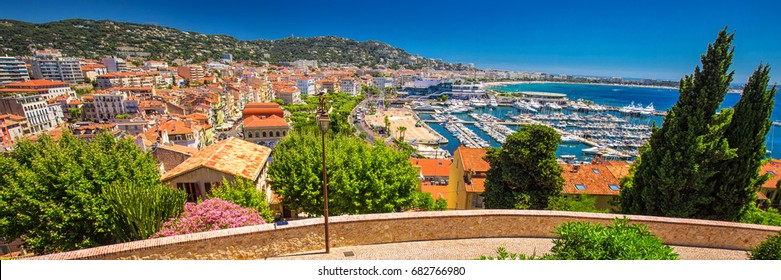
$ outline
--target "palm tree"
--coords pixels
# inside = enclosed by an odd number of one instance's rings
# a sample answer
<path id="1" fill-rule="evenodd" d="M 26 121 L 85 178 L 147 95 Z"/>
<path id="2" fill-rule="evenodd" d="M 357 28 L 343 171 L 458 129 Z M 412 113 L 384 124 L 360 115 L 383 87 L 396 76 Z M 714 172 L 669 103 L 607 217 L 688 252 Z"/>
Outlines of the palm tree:
<path id="1" fill-rule="evenodd" d="M 384 117 L 385 131 L 385 132 L 389 134 L 390 136 L 391 132 L 390 129 L 391 123 L 388 116 L 387 115 Z"/>
<path id="2" fill-rule="evenodd" d="M 404 140 L 405 133 L 407 129 L 405 126 L 401 126 L 396 129 L 398 130 L 400 134 L 399 141 L 401 142 L 405 141 Z"/>

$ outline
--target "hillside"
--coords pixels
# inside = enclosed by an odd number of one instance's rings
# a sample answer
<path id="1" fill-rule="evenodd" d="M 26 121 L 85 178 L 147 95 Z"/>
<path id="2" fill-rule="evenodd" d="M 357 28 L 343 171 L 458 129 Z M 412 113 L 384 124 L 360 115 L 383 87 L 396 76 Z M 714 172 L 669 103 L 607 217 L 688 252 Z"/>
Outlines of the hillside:
<path id="1" fill-rule="evenodd" d="M 267 61 L 273 64 L 288 62 L 300 59 L 317 60 L 321 63 L 330 63 L 351 64 L 357 66 L 372 66 L 383 64 L 393 68 L 400 66 L 415 69 L 427 66 L 443 69 L 466 69 L 463 64 L 453 64 L 409 54 L 404 50 L 381 42 L 371 41 L 359 42 L 354 40 L 330 36 L 306 38 L 287 38 L 275 40 L 261 40 L 247 41 L 224 35 L 211 35 L 146 24 L 129 23 L 106 20 L 71 19 L 60 21 L 38 24 L 14 20 L 0 19 L 0 54 L 15 56 L 30 56 L 33 49 L 52 48 L 61 49 L 66 55 L 90 58 L 98 58 L 104 55 L 130 56 L 170 60 L 178 58 L 198 62 L 221 58 L 222 53 L 231 53 L 235 60 Z"/>

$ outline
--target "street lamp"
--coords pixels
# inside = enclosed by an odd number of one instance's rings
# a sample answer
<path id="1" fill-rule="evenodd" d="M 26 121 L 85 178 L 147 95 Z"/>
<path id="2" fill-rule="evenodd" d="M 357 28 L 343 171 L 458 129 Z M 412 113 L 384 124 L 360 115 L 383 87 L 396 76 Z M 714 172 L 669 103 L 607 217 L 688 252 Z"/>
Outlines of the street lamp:
<path id="1" fill-rule="evenodd" d="M 325 104 L 325 94 L 321 93 L 319 102 L 318 115 L 317 119 L 318 125 L 322 133 L 322 147 L 323 175 L 322 173 L 323 181 L 324 211 L 325 239 L 325 252 L 330 253 L 329 233 L 328 214 L 328 195 L 326 171 L 326 162 L 325 139 L 325 135 L 329 127 L 330 121 Z"/>

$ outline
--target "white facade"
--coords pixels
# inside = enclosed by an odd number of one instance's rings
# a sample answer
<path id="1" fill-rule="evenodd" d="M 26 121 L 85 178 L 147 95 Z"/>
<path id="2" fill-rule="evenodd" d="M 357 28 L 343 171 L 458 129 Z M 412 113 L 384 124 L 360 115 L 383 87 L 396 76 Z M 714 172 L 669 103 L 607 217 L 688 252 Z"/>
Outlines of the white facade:
<path id="1" fill-rule="evenodd" d="M 115 91 L 108 94 L 93 94 L 96 114 L 97 114 L 97 120 L 112 119 L 116 117 L 116 115 L 123 114 L 127 113 L 125 109 L 124 103 L 126 96 L 123 92 Z"/>
<path id="2" fill-rule="evenodd" d="M 15 82 L 22 82 L 27 81 L 31 78 L 24 62 L 13 57 L 0 57 L 0 85 Z"/>
<path id="3" fill-rule="evenodd" d="M 41 86 L 41 82 L 31 81 L 27 83 L 36 83 L 39 85 L 24 85 L 18 88 L 19 92 L 14 95 L 14 88 L 6 88 L 6 97 L 0 99 L 0 113 L 4 114 L 8 113 L 23 116 L 27 118 L 28 124 L 32 133 L 37 133 L 49 130 L 63 122 L 64 115 L 60 104 L 56 103 L 49 104 L 49 100 L 61 95 L 75 96 L 75 92 L 67 85 L 53 85 L 49 83 Z M 33 91 L 24 90 L 26 89 L 37 89 Z"/>
<path id="4" fill-rule="evenodd" d="M 59 51 L 51 50 L 46 50 L 44 51 L 36 51 L 33 60 L 30 62 L 32 70 L 32 77 L 36 79 L 60 81 L 73 84 L 83 82 L 84 78 L 81 68 L 79 60 L 75 58 L 62 57 Z"/>
<path id="5" fill-rule="evenodd" d="M 312 79 L 302 79 L 297 81 L 297 87 L 299 90 L 301 95 L 312 95 L 316 94 L 315 83 L 316 82 Z"/>
<path id="6" fill-rule="evenodd" d="M 350 94 L 351 96 L 355 96 L 359 94 L 360 94 L 361 88 L 358 82 L 357 83 L 355 79 L 342 79 L 340 82 L 340 86 L 342 94 L 343 93 Z"/>
<path id="7" fill-rule="evenodd" d="M 128 68 L 126 63 L 123 59 L 109 56 L 102 58 L 102 64 L 105 65 L 109 73 L 118 72 L 123 72 L 128 71 Z"/>
<path id="8" fill-rule="evenodd" d="M 393 87 L 393 78 L 387 77 L 377 77 L 373 78 L 373 84 L 375 89 L 382 90 L 386 88 L 390 88 Z"/>

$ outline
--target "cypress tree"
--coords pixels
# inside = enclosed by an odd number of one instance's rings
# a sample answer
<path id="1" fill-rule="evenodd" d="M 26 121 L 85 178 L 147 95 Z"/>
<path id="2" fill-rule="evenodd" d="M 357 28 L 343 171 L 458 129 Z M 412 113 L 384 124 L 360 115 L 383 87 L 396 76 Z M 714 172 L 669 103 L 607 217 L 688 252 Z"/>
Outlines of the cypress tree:
<path id="1" fill-rule="evenodd" d="M 767 175 L 758 176 L 762 165 L 766 149 L 765 144 L 766 136 L 771 126 L 770 117 L 772 113 L 776 88 L 768 89 L 770 66 L 760 64 L 747 83 L 739 102 L 735 105 L 732 120 L 726 129 L 725 134 L 731 148 L 736 148 L 737 157 L 725 161 L 718 166 L 722 169 L 720 174 L 712 179 L 712 183 L 718 186 L 712 210 L 717 214 L 721 215 L 723 220 L 738 220 L 746 207 L 751 205 L 756 199 L 756 193 L 761 185 L 768 179 Z"/>
<path id="2" fill-rule="evenodd" d="M 718 163 L 735 156 L 735 149 L 730 149 L 724 134 L 732 115 L 731 109 L 715 114 L 726 94 L 734 72 L 728 72 L 735 49 L 731 47 L 734 34 L 730 34 L 724 29 L 719 34 L 714 43 L 708 46 L 706 54 L 701 57 L 702 69 L 696 67 L 693 75 L 688 75 L 680 81 L 680 95 L 677 103 L 668 111 L 661 128 L 654 128 L 651 138 L 641 151 L 639 160 L 633 168 L 633 177 L 627 180 L 632 182 L 624 184 L 622 194 L 622 208 L 625 212 L 639 214 L 679 217 L 712 218 L 710 209 L 714 201 L 714 187 L 708 183 L 718 172 Z"/>

